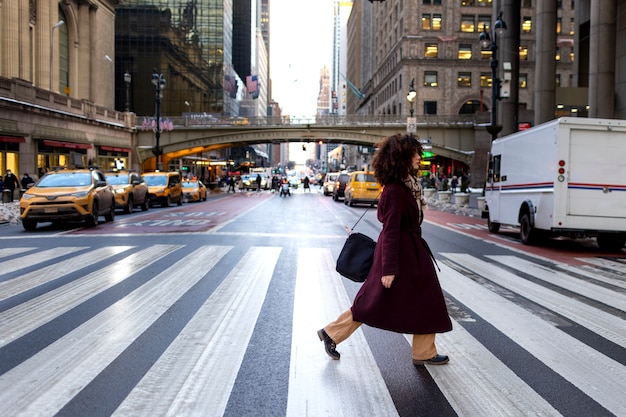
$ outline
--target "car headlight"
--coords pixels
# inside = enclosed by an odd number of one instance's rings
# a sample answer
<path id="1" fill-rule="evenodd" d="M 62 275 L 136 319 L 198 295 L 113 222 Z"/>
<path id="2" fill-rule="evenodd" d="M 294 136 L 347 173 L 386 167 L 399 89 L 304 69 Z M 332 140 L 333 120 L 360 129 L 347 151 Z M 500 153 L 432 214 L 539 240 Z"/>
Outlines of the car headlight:
<path id="1" fill-rule="evenodd" d="M 78 198 L 82 198 L 88 196 L 89 192 L 88 190 L 86 191 L 82 191 L 69 194 L 70 196 Z"/>
<path id="2" fill-rule="evenodd" d="M 34 194 L 23 194 L 21 198 L 21 199 L 26 200 L 28 200 L 37 196 Z"/>

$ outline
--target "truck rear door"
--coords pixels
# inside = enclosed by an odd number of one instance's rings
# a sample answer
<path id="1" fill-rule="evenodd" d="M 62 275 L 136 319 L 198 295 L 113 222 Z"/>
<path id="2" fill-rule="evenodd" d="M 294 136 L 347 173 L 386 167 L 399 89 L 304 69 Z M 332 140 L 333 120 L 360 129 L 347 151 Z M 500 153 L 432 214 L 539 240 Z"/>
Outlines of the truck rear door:
<path id="1" fill-rule="evenodd" d="M 626 132 L 621 131 L 580 129 L 573 127 L 570 134 L 569 161 L 565 161 L 568 178 L 567 214 L 573 216 L 610 217 L 626 218 Z"/>

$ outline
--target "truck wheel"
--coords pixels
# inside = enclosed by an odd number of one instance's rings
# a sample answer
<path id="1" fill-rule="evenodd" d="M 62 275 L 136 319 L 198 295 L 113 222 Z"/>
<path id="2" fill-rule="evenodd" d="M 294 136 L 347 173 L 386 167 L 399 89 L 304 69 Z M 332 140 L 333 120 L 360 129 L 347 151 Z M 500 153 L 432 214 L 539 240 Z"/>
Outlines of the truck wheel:
<path id="1" fill-rule="evenodd" d="M 492 221 L 488 220 L 488 228 L 489 232 L 494 233 L 498 233 L 500 228 L 500 223 L 494 222 L 490 222 Z"/>
<path id="2" fill-rule="evenodd" d="M 603 250 L 614 252 L 619 251 L 623 248 L 626 243 L 626 235 L 617 233 L 602 233 L 597 236 L 597 242 L 599 247 Z"/>
<path id="3" fill-rule="evenodd" d="M 521 219 L 520 226 L 520 237 L 523 244 L 529 245 L 535 243 L 537 236 L 538 232 L 532 226 L 530 221 L 530 217 L 528 214 L 524 214 Z"/>

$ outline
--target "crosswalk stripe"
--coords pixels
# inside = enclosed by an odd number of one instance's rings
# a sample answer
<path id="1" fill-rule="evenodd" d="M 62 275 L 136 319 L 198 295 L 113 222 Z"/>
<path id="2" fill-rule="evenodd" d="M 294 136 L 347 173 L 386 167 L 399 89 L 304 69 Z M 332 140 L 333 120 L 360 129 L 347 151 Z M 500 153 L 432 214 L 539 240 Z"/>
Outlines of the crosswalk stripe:
<path id="1" fill-rule="evenodd" d="M 102 261 L 131 248 L 131 246 L 113 246 L 91 251 L 28 273 L 7 281 L 0 282 L 0 300 L 14 296 L 22 292 L 54 280 L 65 275 L 90 266 L 94 264 Z"/>
<path id="2" fill-rule="evenodd" d="M 325 355 L 322 342 L 317 338 L 316 331 L 335 318 L 352 304 L 340 282 L 341 278 L 335 271 L 333 256 L 328 249 L 310 249 L 306 251 L 299 251 L 294 304 L 289 394 L 286 416 L 290 417 L 311 416 L 391 416 L 398 415 L 390 395 L 362 331 L 359 329 L 340 345 L 340 349 L 343 354 L 340 361 L 334 361 Z"/>
<path id="3" fill-rule="evenodd" d="M 234 383 L 267 292 L 281 248 L 273 247 L 252 247 L 210 297 L 206 301 L 179 335 L 115 412 L 114 416 L 197 416 L 201 417 L 222 416 L 231 390 Z"/>
<path id="4" fill-rule="evenodd" d="M 595 300 L 622 311 L 626 311 L 626 295 L 620 294 L 612 290 L 599 285 L 577 279 L 571 276 L 558 271 L 550 270 L 537 264 L 531 262 L 514 256 L 487 256 L 509 267 L 513 268 L 549 283 L 583 296 L 588 297 L 593 297 Z"/>
<path id="5" fill-rule="evenodd" d="M 463 416 L 499 417 L 509 416 L 514 417 L 526 415 L 532 410 L 532 415 L 556 417 L 562 415 L 485 347 L 456 322 L 453 320 L 453 332 L 437 335 L 436 343 L 439 352 L 450 356 L 450 364 L 446 366 L 428 366 L 429 371 L 438 386 L 458 415 Z M 405 335 L 410 344 L 413 336 Z M 444 269 L 442 274 L 448 274 L 448 270 Z"/>
<path id="6" fill-rule="evenodd" d="M 84 247 L 58 247 L 56 248 L 50 249 L 35 253 L 11 259 L 10 261 L 6 261 L 2 263 L 2 268 L 0 271 L 0 276 L 5 275 L 30 266 L 45 262 L 58 257 L 66 255 L 85 249 Z"/>
<path id="7" fill-rule="evenodd" d="M 571 336 L 556 328 L 551 324 L 512 302 L 458 273 L 446 265 L 440 265 L 443 271 L 439 278 L 445 290 L 460 302 L 466 305 L 485 320 L 539 360 L 559 374 L 601 405 L 616 415 L 626 415 L 626 404 L 623 400 L 623 394 L 626 390 L 626 367 L 602 354 Z M 569 350 L 562 349 L 563 346 L 569 346 Z"/>
<path id="8" fill-rule="evenodd" d="M 14 247 L 12 248 L 0 248 L 0 258 L 16 255 L 20 254 L 37 249 L 36 247 Z"/>
<path id="9" fill-rule="evenodd" d="M 593 272 L 586 268 L 584 270 L 584 274 L 598 281 L 606 283 L 618 287 L 626 289 L 626 281 L 623 276 L 626 276 L 626 265 L 622 263 L 599 258 L 577 258 L 577 260 L 595 265 L 601 268 L 611 270 L 616 277 L 617 278 L 607 277 L 605 272 L 601 270 L 602 274 Z M 581 268 L 568 265 L 559 264 L 559 268 L 575 273 L 580 273 Z"/>
<path id="10" fill-rule="evenodd" d="M 561 315 L 585 327 L 607 339 L 621 346 L 626 348 L 626 332 L 623 321 L 613 315 L 575 299 L 547 289 L 543 286 L 531 282 L 502 269 L 496 265 L 483 261 L 466 254 L 443 253 L 442 255 L 456 263 L 509 290 Z"/>
<path id="11" fill-rule="evenodd" d="M 155 245 L 133 254 L 104 268 L 95 271 L 73 282 L 31 299 L 17 306 L 0 313 L 0 347 L 43 325 L 63 313 L 78 305 L 99 293 L 123 281 L 135 273 L 148 266 L 156 260 L 181 246 L 169 245 Z"/>
<path id="12" fill-rule="evenodd" d="M 231 248 L 215 246 L 200 248 L 188 254 L 173 265 L 111 306 L 26 361 L 0 376 L 0 400 L 6 415 L 51 415 L 56 413 L 87 384 L 96 376 L 190 288 L 204 276 L 197 271 L 205 271 L 207 267 L 223 256 Z"/>

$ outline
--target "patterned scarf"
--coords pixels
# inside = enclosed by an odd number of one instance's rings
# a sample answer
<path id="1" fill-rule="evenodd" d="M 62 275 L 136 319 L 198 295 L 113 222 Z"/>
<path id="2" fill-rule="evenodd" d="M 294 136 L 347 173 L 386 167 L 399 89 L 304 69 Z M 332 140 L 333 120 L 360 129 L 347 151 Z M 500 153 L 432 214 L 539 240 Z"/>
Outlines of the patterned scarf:
<path id="1" fill-rule="evenodd" d="M 419 214 L 419 222 L 421 225 L 423 218 L 423 210 L 425 206 L 426 208 L 427 203 L 422 193 L 422 188 L 418 178 L 413 175 L 409 175 L 404 181 L 404 184 L 408 187 L 411 192 L 417 203 Z"/>

